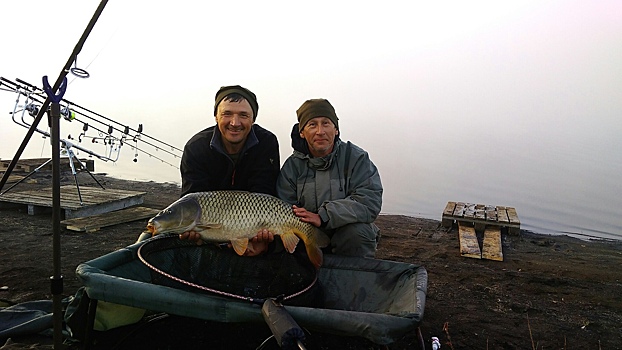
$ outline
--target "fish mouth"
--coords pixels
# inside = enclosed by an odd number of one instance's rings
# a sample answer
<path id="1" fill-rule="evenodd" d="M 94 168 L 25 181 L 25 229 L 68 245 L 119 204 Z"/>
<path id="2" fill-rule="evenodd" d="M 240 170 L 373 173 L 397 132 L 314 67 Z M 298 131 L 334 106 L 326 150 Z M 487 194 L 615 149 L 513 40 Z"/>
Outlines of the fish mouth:
<path id="1" fill-rule="evenodd" d="M 159 234 L 161 230 L 161 225 L 160 225 L 156 222 L 153 221 L 155 220 L 149 220 L 146 227 L 147 231 L 151 233 L 152 235 L 153 236 Z"/>
<path id="2" fill-rule="evenodd" d="M 149 221 L 146 227 L 147 231 L 151 233 L 153 236 L 161 234 L 176 234 L 181 233 L 192 230 L 197 226 L 193 223 L 189 225 L 170 228 L 166 228 L 166 225 L 163 226 L 160 222 L 153 222 Z"/>

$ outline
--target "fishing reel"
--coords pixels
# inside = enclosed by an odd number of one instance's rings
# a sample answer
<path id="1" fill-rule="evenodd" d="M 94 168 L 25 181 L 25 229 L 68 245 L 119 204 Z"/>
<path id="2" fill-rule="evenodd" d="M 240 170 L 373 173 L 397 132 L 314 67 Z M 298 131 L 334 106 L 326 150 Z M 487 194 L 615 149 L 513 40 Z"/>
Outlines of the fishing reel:
<path id="1" fill-rule="evenodd" d="M 69 105 L 66 105 L 65 107 L 61 109 L 60 113 L 64 118 L 65 120 L 70 121 L 74 120 L 76 115 L 76 112 L 72 109 L 70 109 Z"/>
<path id="2" fill-rule="evenodd" d="M 32 117 L 36 117 L 39 112 L 39 106 L 33 103 L 28 103 L 24 108 L 29 114 Z"/>

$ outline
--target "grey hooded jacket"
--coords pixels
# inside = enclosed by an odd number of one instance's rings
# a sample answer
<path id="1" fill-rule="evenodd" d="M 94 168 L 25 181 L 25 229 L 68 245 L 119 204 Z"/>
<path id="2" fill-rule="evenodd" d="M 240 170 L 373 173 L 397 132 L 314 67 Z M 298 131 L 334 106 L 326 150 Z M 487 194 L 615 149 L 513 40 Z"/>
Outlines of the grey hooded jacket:
<path id="1" fill-rule="evenodd" d="M 376 167 L 370 159 L 368 153 L 359 147 L 349 142 L 343 142 L 337 137 L 335 141 L 335 146 L 331 154 L 322 158 L 311 158 L 305 140 L 299 136 L 297 125 L 293 125 L 292 142 L 293 152 L 284 163 L 277 181 L 277 196 L 291 204 L 295 204 L 308 210 L 319 214 L 325 230 L 335 229 L 351 223 L 372 223 L 380 213 L 382 202 L 382 196 L 383 190 L 379 173 Z M 349 159 L 346 165 L 346 155 L 348 146 L 350 149 Z"/>

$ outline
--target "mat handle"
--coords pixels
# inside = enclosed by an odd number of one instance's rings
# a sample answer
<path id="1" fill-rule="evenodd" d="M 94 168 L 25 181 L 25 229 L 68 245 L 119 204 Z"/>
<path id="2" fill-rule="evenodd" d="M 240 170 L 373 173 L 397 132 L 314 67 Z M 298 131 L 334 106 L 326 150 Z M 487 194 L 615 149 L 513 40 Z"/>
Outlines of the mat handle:
<path id="1" fill-rule="evenodd" d="M 286 350 L 295 349 L 305 350 L 303 343 L 305 336 L 303 331 L 283 306 L 281 303 L 272 298 L 269 298 L 264 301 L 262 308 L 262 312 L 264 319 L 268 325 L 278 343 L 281 348 Z"/>

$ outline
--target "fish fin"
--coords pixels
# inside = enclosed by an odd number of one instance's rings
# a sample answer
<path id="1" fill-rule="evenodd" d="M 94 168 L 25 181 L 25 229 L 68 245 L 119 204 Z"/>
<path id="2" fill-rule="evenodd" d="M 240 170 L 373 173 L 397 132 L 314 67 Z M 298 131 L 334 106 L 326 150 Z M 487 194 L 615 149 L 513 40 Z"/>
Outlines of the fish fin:
<path id="1" fill-rule="evenodd" d="M 249 242 L 248 238 L 239 238 L 241 239 L 232 240 L 231 243 L 233 248 L 238 255 L 243 256 L 246 251 L 248 246 L 248 242 Z"/>
<path id="2" fill-rule="evenodd" d="M 314 228 L 314 232 L 316 236 L 316 243 L 319 247 L 324 248 L 330 245 L 330 241 L 331 241 L 330 237 L 328 235 L 318 228 Z"/>
<path id="3" fill-rule="evenodd" d="M 289 231 L 289 232 L 284 233 L 281 235 L 281 239 L 285 248 L 289 253 L 293 253 L 294 252 L 296 247 L 300 240 L 300 238 L 296 235 L 295 235 L 293 231 Z"/>
<path id="4" fill-rule="evenodd" d="M 293 231 L 299 238 L 303 240 L 308 257 L 312 264 L 318 269 L 319 269 L 323 262 L 323 253 L 320 247 L 326 247 L 330 242 L 330 238 L 323 232 L 316 228 L 312 237 L 309 237 L 305 234 L 295 229 Z"/>
<path id="5" fill-rule="evenodd" d="M 196 226 L 196 228 L 198 228 L 202 230 L 217 229 L 222 229 L 223 225 L 224 224 L 220 223 L 209 222 L 207 223 L 201 223 Z"/>

